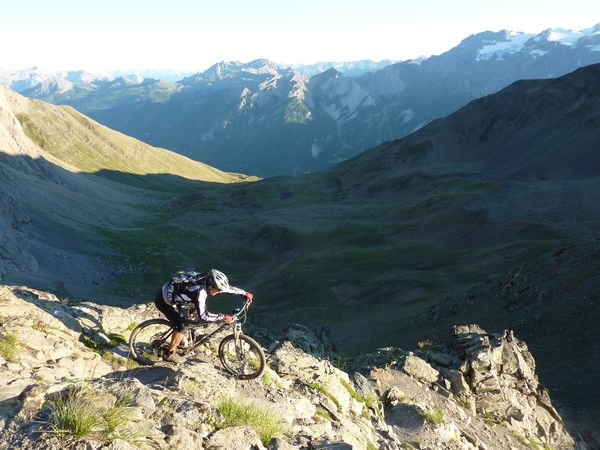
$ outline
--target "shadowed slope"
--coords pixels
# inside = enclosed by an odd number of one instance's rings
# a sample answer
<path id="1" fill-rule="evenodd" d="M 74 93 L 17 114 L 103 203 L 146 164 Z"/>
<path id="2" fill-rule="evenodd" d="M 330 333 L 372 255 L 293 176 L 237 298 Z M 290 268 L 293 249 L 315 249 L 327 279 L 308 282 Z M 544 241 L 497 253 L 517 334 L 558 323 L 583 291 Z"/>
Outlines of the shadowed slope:
<path id="1" fill-rule="evenodd" d="M 451 171 L 464 171 L 498 178 L 577 177 L 600 174 L 600 64 L 595 64 L 557 79 L 545 80 L 519 81 L 496 94 L 474 101 L 448 117 L 436 121 L 403 139 L 384 144 L 332 169 L 331 173 L 349 178 L 354 184 L 368 185 L 371 179 L 378 181 L 384 177 L 397 176 L 417 169 L 434 173 L 447 173 Z"/>

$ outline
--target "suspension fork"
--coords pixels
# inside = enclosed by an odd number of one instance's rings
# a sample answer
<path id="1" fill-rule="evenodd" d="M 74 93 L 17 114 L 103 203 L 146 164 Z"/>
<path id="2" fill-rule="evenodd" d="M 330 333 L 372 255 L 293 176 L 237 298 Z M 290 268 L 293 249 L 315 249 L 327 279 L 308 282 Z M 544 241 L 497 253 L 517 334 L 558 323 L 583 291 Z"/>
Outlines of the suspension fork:
<path id="1" fill-rule="evenodd" d="M 240 323 L 236 323 L 234 326 L 234 339 L 236 343 L 236 347 L 239 343 L 239 337 L 243 334 L 242 331 L 241 325 Z"/>

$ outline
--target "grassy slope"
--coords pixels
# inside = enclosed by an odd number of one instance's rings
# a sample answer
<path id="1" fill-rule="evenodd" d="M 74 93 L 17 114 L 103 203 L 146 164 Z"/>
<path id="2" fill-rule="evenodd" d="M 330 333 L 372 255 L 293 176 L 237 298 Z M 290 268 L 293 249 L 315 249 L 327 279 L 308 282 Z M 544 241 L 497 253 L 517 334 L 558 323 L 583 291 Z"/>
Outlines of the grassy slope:
<path id="1" fill-rule="evenodd" d="M 71 107 L 58 107 L 30 99 L 28 109 L 16 115 L 24 130 L 30 138 L 59 161 L 85 172 L 95 172 L 107 170 L 139 175 L 158 174 L 172 174 L 191 179 L 214 182 L 227 183 L 253 179 L 242 175 L 226 173 L 212 167 L 166 150 L 152 147 L 140 141 L 105 127 L 79 113 Z"/>

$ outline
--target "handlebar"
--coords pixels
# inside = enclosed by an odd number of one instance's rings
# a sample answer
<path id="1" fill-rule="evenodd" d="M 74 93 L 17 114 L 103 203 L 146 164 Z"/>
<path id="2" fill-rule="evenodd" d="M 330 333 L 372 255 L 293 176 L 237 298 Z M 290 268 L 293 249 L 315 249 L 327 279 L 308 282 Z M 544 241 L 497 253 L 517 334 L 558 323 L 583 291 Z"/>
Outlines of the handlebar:
<path id="1" fill-rule="evenodd" d="M 232 313 L 232 317 L 236 320 L 242 315 L 246 314 L 248 309 L 252 302 L 247 300 L 246 300 L 244 304 L 241 308 L 233 310 Z"/>
<path id="2" fill-rule="evenodd" d="M 232 323 L 237 322 L 241 320 L 245 320 L 248 309 L 252 301 L 246 300 L 241 308 L 237 308 L 233 310 L 231 315 L 233 319 Z M 199 318 L 197 322 L 189 319 L 189 312 L 186 312 L 184 317 L 183 317 L 186 322 L 186 325 L 203 325 L 208 322 L 199 322 Z M 183 316 L 183 312 L 194 305 L 183 305 L 181 304 L 177 306 L 179 313 Z"/>

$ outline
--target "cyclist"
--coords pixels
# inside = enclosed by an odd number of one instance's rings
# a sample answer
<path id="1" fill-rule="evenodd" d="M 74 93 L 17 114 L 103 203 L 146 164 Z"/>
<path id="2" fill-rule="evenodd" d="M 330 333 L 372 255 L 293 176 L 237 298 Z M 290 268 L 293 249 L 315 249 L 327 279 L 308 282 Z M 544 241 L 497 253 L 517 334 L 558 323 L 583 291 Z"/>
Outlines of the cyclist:
<path id="1" fill-rule="evenodd" d="M 226 293 L 243 295 L 250 303 L 253 299 L 253 294 L 237 287 L 230 286 L 227 276 L 223 273 L 215 269 L 211 269 L 199 282 L 186 286 L 185 290 L 176 293 L 171 282 L 166 283 L 157 293 L 154 299 L 154 304 L 165 316 L 171 323 L 175 329 L 168 348 L 163 356 L 163 360 L 180 364 L 185 359 L 174 352 L 184 336 L 185 327 L 188 323 L 197 324 L 203 322 L 213 322 L 223 320 L 229 324 L 233 319 L 231 315 L 207 312 L 206 301 L 208 295 L 214 296 L 220 293 Z M 195 321 L 188 321 L 182 317 L 174 306 L 175 304 L 194 304 L 197 316 Z"/>

